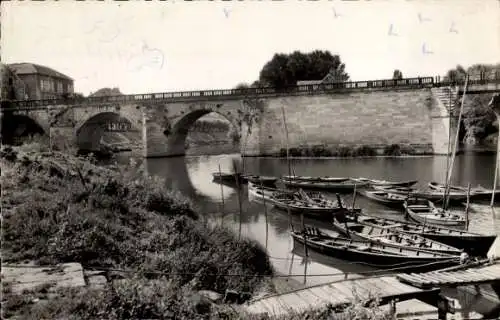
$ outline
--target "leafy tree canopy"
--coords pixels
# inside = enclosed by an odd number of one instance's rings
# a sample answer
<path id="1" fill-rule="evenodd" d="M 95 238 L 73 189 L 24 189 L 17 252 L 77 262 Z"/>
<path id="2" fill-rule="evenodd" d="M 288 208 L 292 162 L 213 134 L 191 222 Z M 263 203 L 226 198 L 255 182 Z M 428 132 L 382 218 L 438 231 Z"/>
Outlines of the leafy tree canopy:
<path id="1" fill-rule="evenodd" d="M 475 64 L 471 66 L 466 69 L 462 66 L 458 65 L 453 69 L 449 70 L 446 74 L 444 80 L 447 81 L 457 81 L 464 80 L 467 73 L 472 77 L 479 78 L 481 73 L 482 73 L 484 77 L 489 78 L 494 78 L 496 73 L 500 73 L 500 63 L 496 64 Z"/>
<path id="2" fill-rule="evenodd" d="M 307 53 L 303 53 L 299 51 L 295 51 L 290 54 L 280 53 L 276 53 L 271 60 L 266 63 L 260 72 L 258 83 L 255 83 L 251 86 L 271 86 L 281 88 L 296 85 L 297 81 L 306 80 L 322 80 L 328 75 L 326 82 L 343 82 L 349 80 L 349 75 L 345 70 L 345 66 L 338 55 L 333 55 L 328 51 L 317 50 Z"/>
<path id="3" fill-rule="evenodd" d="M 403 75 L 401 71 L 399 69 L 395 69 L 393 73 L 393 79 L 398 80 L 403 79 Z"/>
<path id="4" fill-rule="evenodd" d="M 91 97 L 109 96 L 113 96 L 122 95 L 124 94 L 120 92 L 119 88 L 102 88 L 89 95 Z"/>

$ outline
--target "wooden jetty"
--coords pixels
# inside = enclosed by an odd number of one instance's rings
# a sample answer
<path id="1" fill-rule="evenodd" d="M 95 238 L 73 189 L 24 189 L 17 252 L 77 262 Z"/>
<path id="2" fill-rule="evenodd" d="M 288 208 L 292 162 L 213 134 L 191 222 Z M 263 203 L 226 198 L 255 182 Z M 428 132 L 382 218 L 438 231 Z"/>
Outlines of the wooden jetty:
<path id="1" fill-rule="evenodd" d="M 401 282 L 393 276 L 380 276 L 378 277 L 372 277 L 344 280 L 310 287 L 278 295 L 273 295 L 252 301 L 245 307 L 246 311 L 250 314 L 268 314 L 272 316 L 280 316 L 295 312 L 298 313 L 310 310 L 320 309 L 329 305 L 335 308 L 341 308 L 349 305 L 358 299 L 362 301 L 372 299 L 378 294 L 382 304 L 394 300 L 402 301 L 418 298 L 425 296 L 437 298 L 440 288 L 424 289 L 417 288 Z"/>
<path id="2" fill-rule="evenodd" d="M 418 288 L 424 289 L 444 286 L 451 287 L 455 287 L 467 285 L 476 285 L 500 281 L 500 260 L 489 262 L 473 267 L 460 266 L 424 273 L 399 274 L 395 277 L 402 282 L 406 283 Z"/>
<path id="3" fill-rule="evenodd" d="M 245 307 L 245 311 L 250 314 L 267 314 L 271 316 L 279 316 L 324 308 L 328 305 L 336 309 L 341 310 L 356 301 L 363 301 L 367 304 L 377 296 L 381 305 L 394 301 L 402 302 L 408 300 L 417 299 L 438 308 L 438 319 L 446 319 L 446 314 L 455 312 L 454 308 L 449 299 L 441 295 L 441 287 L 460 286 L 500 282 L 500 259 L 490 259 L 467 265 L 463 265 L 426 273 L 417 273 L 376 276 L 343 280 L 304 288 L 286 293 L 263 297 L 249 302 Z"/>

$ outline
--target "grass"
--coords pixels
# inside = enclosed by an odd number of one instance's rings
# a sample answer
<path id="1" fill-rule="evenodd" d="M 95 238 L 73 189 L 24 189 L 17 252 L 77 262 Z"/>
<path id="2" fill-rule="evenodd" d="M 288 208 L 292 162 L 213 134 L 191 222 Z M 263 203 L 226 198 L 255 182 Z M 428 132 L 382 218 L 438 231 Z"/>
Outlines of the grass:
<path id="1" fill-rule="evenodd" d="M 2 282 L 2 318 L 45 319 L 244 319 L 253 318 L 231 305 L 211 302 L 199 294 L 199 290 L 212 290 L 222 295 L 231 289 L 242 294 L 242 301 L 262 289 L 270 286 L 269 278 L 273 273 L 270 261 L 264 249 L 256 242 L 245 239 L 238 241 L 231 231 L 220 227 L 209 227 L 202 215 L 193 210 L 190 201 L 174 191 L 166 188 L 163 180 L 146 176 L 132 161 L 128 167 L 105 168 L 96 165 L 93 158 L 75 157 L 63 152 L 49 152 L 44 145 L 34 142 L 14 148 L 4 146 L 0 151 L 0 162 L 2 166 L 2 252 L 3 264 L 31 261 L 40 264 L 57 264 L 67 262 L 80 262 L 85 269 L 123 269 L 131 272 L 106 272 L 108 282 L 104 288 L 58 288 L 49 283 L 18 294 L 13 292 L 11 283 Z M 291 319 L 337 319 L 331 307 L 320 311 L 293 315 Z M 357 319 L 384 319 L 369 313 L 374 308 L 366 308 L 355 301 L 349 312 Z"/>

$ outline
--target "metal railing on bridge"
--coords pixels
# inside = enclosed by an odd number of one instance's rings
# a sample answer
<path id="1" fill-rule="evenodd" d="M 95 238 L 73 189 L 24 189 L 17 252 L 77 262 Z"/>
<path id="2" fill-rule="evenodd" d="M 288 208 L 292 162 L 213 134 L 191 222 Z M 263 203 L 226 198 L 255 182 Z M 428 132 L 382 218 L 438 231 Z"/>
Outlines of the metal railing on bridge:
<path id="1" fill-rule="evenodd" d="M 45 106 L 54 105 L 90 104 L 99 103 L 118 103 L 156 101 L 165 101 L 178 102 L 194 100 L 208 100 L 238 98 L 247 98 L 263 96 L 292 95 L 303 95 L 319 93 L 329 93 L 344 92 L 359 89 L 375 89 L 419 88 L 439 86 L 459 85 L 463 84 L 464 79 L 453 81 L 443 81 L 439 77 L 423 77 L 399 79 L 392 79 L 361 81 L 353 81 L 333 83 L 298 85 L 280 88 L 270 87 L 262 87 L 235 89 L 222 89 L 210 90 L 136 94 L 79 98 L 69 98 L 38 100 L 20 100 L 8 102 L 8 109 L 38 109 Z M 477 84 L 500 83 L 500 73 L 496 72 L 493 77 L 482 74 L 470 76 L 469 84 Z"/>

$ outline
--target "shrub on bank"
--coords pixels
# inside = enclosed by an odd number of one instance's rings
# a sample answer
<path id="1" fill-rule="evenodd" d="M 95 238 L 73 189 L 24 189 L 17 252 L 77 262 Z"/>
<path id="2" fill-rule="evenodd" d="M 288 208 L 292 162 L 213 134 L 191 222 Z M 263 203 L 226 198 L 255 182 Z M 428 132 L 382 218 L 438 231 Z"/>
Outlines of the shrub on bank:
<path id="1" fill-rule="evenodd" d="M 232 232 L 219 227 L 210 228 L 197 221 L 199 215 L 195 213 L 189 201 L 176 192 L 166 189 L 163 181 L 145 176 L 143 172 L 132 167 L 109 169 L 97 166 L 90 160 L 55 152 L 28 151 L 24 148 L 5 148 L 0 151 L 2 170 L 2 257 L 5 264 L 30 260 L 43 264 L 54 264 L 66 262 L 79 262 L 86 268 L 111 268 L 135 270 L 126 277 L 132 279 L 127 290 L 116 293 L 116 287 L 99 293 L 85 292 L 68 293 L 66 298 L 36 307 L 43 317 L 54 318 L 82 314 L 89 318 L 99 318 L 117 313 L 119 318 L 132 311 L 131 318 L 149 318 L 167 311 L 183 314 L 185 292 L 206 289 L 223 293 L 228 289 L 252 293 L 261 285 L 263 275 L 272 275 L 271 264 L 264 249 L 256 242 L 248 240 L 238 241 Z M 143 281 L 152 279 L 164 281 L 156 287 Z M 25 312 L 30 306 L 17 310 L 15 306 L 6 311 L 13 313 Z M 116 273 L 108 273 L 108 280 L 117 277 Z M 98 299 L 105 302 L 93 302 L 91 298 L 95 294 Z"/>

